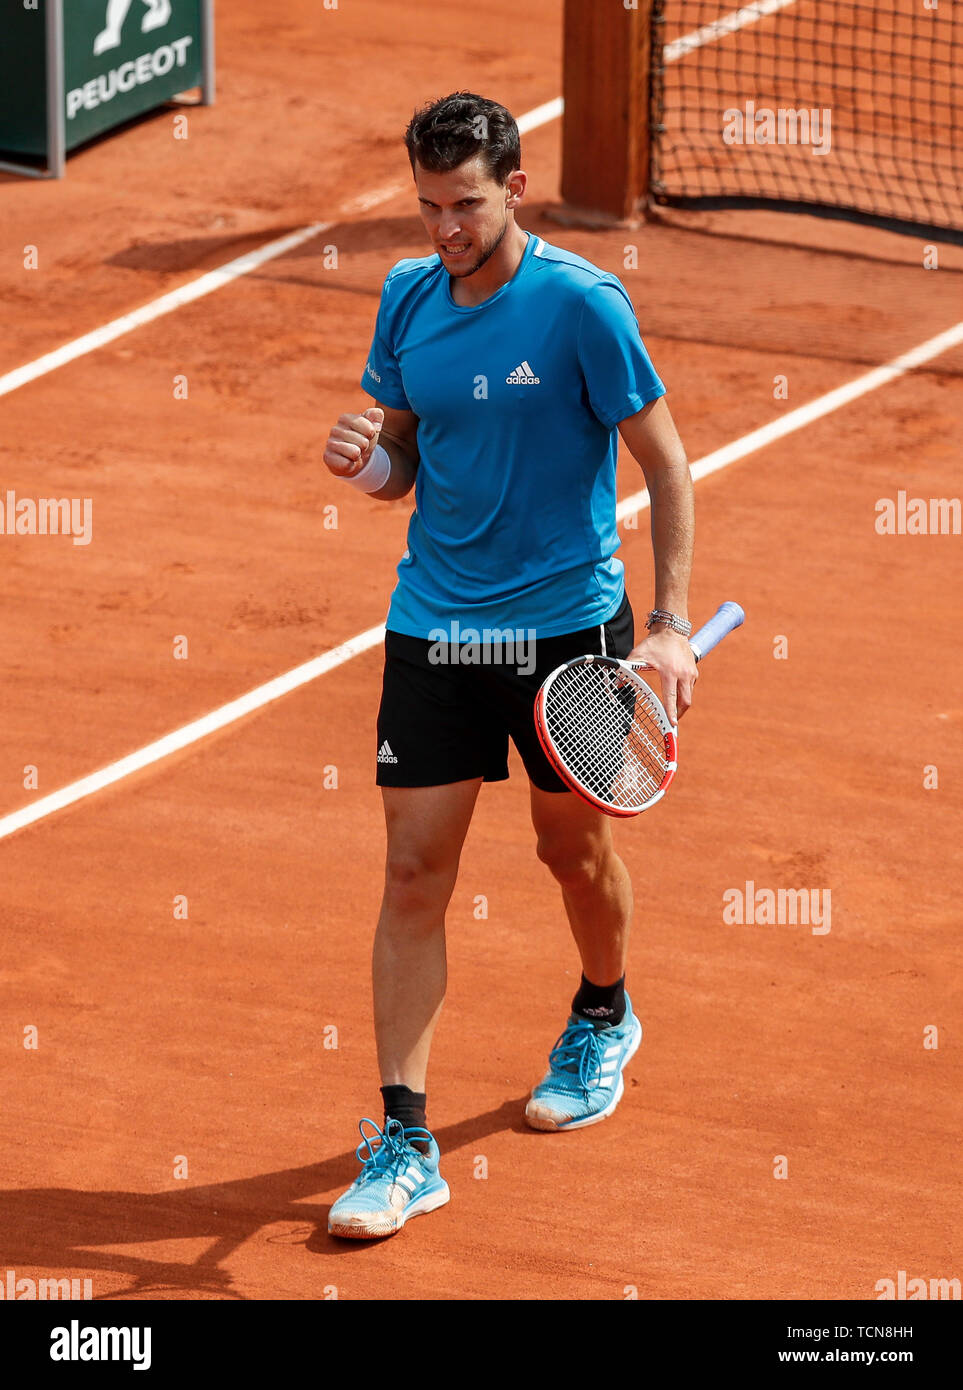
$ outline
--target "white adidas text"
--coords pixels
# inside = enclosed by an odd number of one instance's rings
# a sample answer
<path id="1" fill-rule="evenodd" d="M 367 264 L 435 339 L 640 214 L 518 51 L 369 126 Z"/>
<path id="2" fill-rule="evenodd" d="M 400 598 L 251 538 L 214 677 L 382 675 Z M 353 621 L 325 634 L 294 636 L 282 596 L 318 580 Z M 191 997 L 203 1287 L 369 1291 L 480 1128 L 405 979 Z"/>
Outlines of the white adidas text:
<path id="1" fill-rule="evenodd" d="M 507 384 L 513 385 L 518 384 L 540 384 L 540 378 L 536 375 L 526 359 L 505 379 Z"/>

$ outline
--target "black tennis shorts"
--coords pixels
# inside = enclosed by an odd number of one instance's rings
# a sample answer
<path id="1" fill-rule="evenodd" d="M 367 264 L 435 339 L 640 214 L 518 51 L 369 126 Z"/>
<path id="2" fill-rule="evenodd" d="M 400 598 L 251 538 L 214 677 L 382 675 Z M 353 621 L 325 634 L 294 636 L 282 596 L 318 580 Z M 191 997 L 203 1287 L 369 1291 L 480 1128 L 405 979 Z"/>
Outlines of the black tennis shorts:
<path id="1" fill-rule="evenodd" d="M 634 619 L 627 595 L 615 615 L 606 623 L 567 634 L 527 642 L 523 633 L 513 634 L 511 641 L 435 642 L 387 630 L 382 698 L 377 725 L 377 785 L 397 787 L 437 786 L 480 777 L 489 782 L 508 779 L 508 744 L 511 737 L 535 786 L 546 792 L 568 791 L 543 753 L 535 728 L 534 703 L 541 682 L 565 660 L 589 653 L 627 657 L 634 646 Z"/>

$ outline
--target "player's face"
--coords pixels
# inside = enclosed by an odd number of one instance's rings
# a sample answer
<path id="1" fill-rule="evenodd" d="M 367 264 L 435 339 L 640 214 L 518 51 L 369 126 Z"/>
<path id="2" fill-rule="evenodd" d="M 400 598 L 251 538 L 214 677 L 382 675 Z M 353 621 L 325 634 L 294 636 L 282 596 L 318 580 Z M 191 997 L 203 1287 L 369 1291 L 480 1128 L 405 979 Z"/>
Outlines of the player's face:
<path id="1" fill-rule="evenodd" d="M 479 154 L 448 173 L 430 173 L 416 163 L 415 178 L 422 219 L 433 246 L 450 275 L 460 278 L 470 276 L 480 269 L 500 245 L 509 224 L 509 210 L 517 200 L 516 177 L 512 176 L 506 185 L 498 184 L 490 175 L 483 158 Z"/>

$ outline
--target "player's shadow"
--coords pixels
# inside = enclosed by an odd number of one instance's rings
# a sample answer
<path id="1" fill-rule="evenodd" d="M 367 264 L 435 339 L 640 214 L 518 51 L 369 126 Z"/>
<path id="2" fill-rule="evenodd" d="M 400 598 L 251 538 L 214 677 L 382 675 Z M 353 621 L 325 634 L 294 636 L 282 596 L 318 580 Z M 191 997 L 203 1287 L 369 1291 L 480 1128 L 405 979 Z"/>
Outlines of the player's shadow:
<path id="1" fill-rule="evenodd" d="M 280 1243 L 300 1244 L 312 1253 L 343 1253 L 346 1245 L 326 1235 L 327 1204 L 313 1206 L 304 1199 L 348 1186 L 360 1169 L 353 1148 L 315 1164 L 207 1186 L 185 1187 L 159 1194 L 116 1191 L 82 1191 L 68 1188 L 10 1189 L 0 1191 L 0 1223 L 7 1269 L 49 1269 L 56 1279 L 78 1270 L 95 1282 L 97 1270 L 131 1277 L 126 1290 L 99 1298 L 145 1296 L 159 1298 L 209 1296 L 241 1299 L 222 1261 L 265 1226 L 289 1221 L 295 1229 L 275 1238 Z M 453 1153 L 490 1135 L 508 1130 L 531 1133 L 522 1119 L 525 1097 L 433 1132 L 444 1154 Z M 209 1244 L 192 1264 L 116 1252 L 102 1247 L 179 1240 L 209 1240 Z"/>
<path id="2" fill-rule="evenodd" d="M 317 288 L 330 288 L 338 279 L 335 267 L 323 265 L 326 258 L 331 261 L 330 252 L 324 248 L 337 247 L 339 268 L 344 267 L 348 256 L 395 248 L 413 255 L 427 254 L 429 250 L 420 221 L 416 216 L 382 218 L 364 222 L 342 221 L 325 225 L 324 230 L 279 256 L 269 270 L 248 272 L 252 275 L 284 280 L 290 278 Z M 238 234 L 227 231 L 200 236 L 183 237 L 172 240 L 140 240 L 105 258 L 104 264 L 131 270 L 159 274 L 183 273 L 213 269 L 301 229 L 304 223 L 268 226 Z M 316 278 L 290 277 L 279 273 L 279 269 L 296 262 L 317 266 Z"/>
<path id="3" fill-rule="evenodd" d="M 396 259 L 405 255 L 416 257 L 430 254 L 432 250 L 417 214 L 358 220 L 344 219 L 325 226 L 323 231 L 290 250 L 261 269 L 249 272 L 248 277 L 378 298 L 385 266 L 380 263 L 364 283 L 337 273 L 350 267 L 350 257 L 376 252 L 394 251 Z M 214 269 L 300 229 L 300 225 L 264 227 L 239 234 L 222 233 L 165 240 L 139 240 L 104 259 L 106 265 L 157 275 L 183 274 Z M 553 225 L 544 215 L 553 203 L 526 203 L 522 225 L 540 235 L 550 236 Z M 337 267 L 331 262 L 330 247 L 337 249 Z"/>

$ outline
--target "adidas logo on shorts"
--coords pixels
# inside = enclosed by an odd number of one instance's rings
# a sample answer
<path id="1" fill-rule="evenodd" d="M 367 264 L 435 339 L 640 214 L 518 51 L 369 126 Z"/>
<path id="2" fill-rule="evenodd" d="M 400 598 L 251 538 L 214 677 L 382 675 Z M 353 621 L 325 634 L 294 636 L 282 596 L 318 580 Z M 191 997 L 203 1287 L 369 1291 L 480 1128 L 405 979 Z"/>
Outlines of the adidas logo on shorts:
<path id="1" fill-rule="evenodd" d="M 506 378 L 506 384 L 540 384 L 540 378 L 535 374 L 526 359 Z"/>
<path id="2" fill-rule="evenodd" d="M 393 754 L 386 739 L 378 750 L 377 763 L 394 764 L 398 764 L 398 758 Z"/>

